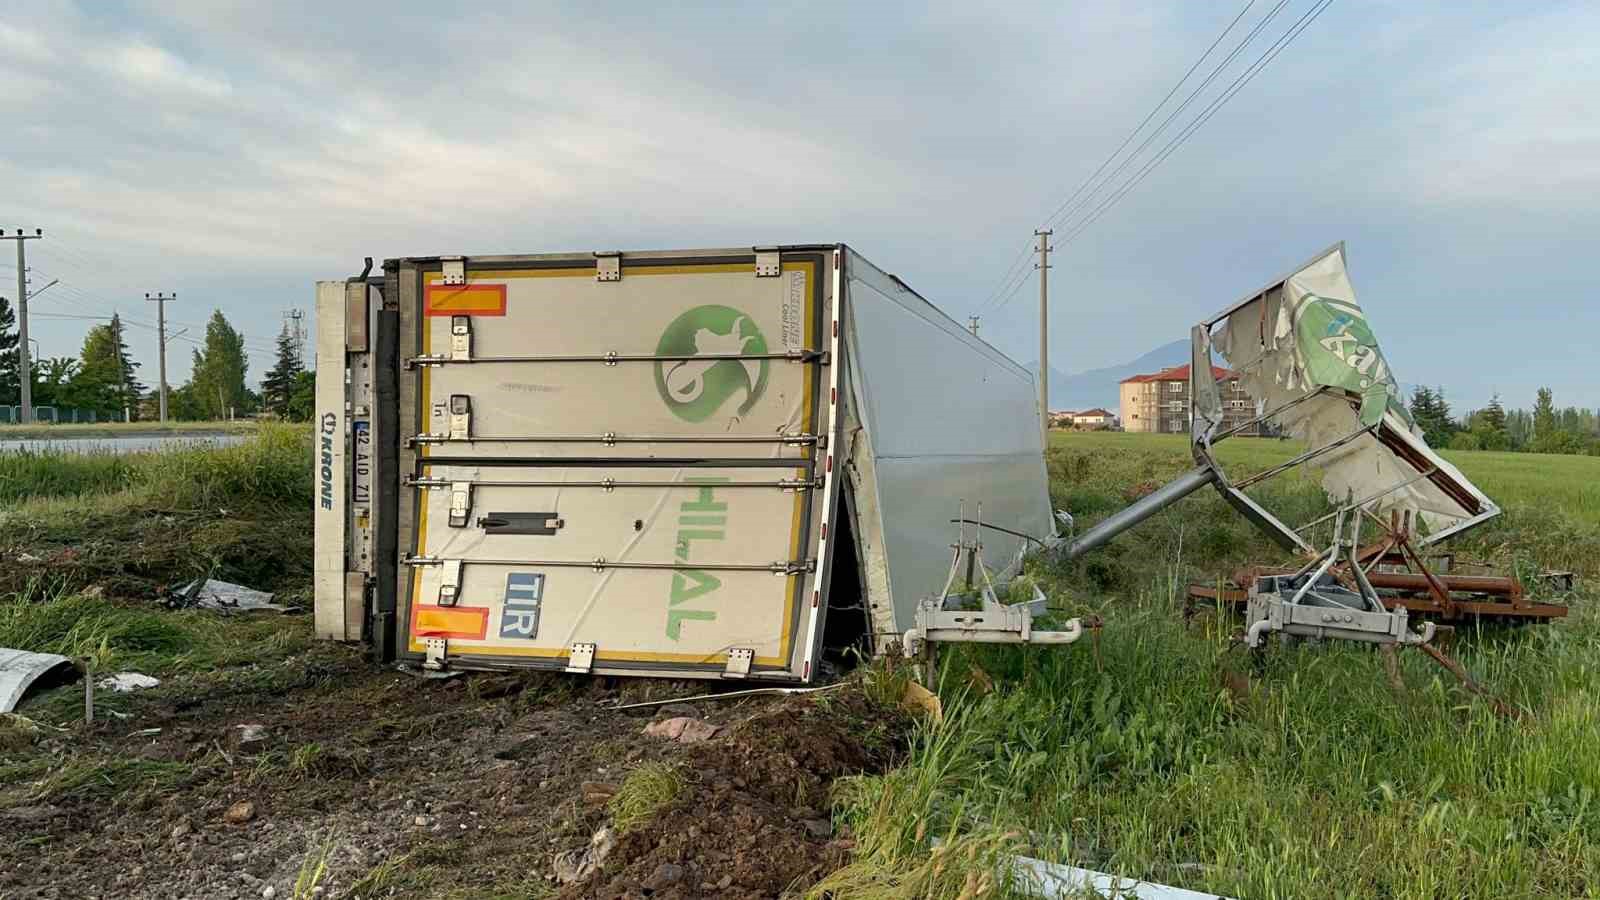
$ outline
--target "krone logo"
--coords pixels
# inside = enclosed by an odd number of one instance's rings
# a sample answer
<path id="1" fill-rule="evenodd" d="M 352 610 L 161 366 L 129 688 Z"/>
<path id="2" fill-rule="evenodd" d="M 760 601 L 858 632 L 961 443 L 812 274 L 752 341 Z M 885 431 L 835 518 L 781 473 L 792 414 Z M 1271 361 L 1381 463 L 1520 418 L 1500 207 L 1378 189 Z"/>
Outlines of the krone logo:
<path id="1" fill-rule="evenodd" d="M 764 393 L 769 373 L 767 359 L 721 359 L 658 360 L 655 365 L 655 381 L 661 397 L 676 416 L 690 422 L 701 422 L 716 413 L 731 399 L 739 397 L 736 415 L 746 415 Z M 684 312 L 666 328 L 657 346 L 657 355 L 692 357 L 765 354 L 769 352 L 766 340 L 749 317 L 736 309 L 720 305 L 703 305 Z"/>

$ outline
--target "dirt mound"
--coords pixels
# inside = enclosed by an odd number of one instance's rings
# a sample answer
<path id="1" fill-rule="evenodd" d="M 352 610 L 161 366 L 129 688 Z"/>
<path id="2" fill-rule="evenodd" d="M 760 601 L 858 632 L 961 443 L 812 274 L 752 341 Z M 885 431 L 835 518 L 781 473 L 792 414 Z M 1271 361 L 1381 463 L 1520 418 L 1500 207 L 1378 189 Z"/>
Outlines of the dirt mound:
<path id="1" fill-rule="evenodd" d="M 650 821 L 622 835 L 606 866 L 585 881 L 565 887 L 562 898 L 627 898 L 772 897 L 798 892 L 845 863 L 853 843 L 847 836 L 833 835 L 828 809 L 831 784 L 841 776 L 885 771 L 900 747 L 907 723 L 900 713 L 872 706 L 858 692 L 846 689 L 818 701 L 798 696 L 767 706 L 708 742 L 684 748 L 686 788 Z"/>

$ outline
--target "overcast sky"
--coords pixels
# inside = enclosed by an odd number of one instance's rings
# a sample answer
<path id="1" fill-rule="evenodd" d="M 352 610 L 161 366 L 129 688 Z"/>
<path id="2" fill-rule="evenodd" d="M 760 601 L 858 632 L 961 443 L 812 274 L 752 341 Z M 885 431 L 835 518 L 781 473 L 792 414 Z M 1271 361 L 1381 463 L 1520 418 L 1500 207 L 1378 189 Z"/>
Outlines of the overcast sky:
<path id="1" fill-rule="evenodd" d="M 749 4 L 739 9 L 670 9 L 668 4 L 449 4 L 178 1 L 22 5 L 0 23 L 0 225 L 47 231 L 28 246 L 35 287 L 60 278 L 33 306 L 41 314 L 99 316 L 116 307 L 138 324 L 155 321 L 144 291 L 177 291 L 169 316 L 196 337 L 213 307 L 223 309 L 256 348 L 269 349 L 288 307 L 311 308 L 314 280 L 352 275 L 365 257 L 846 241 L 960 319 L 980 309 L 1033 231 L 1120 143 L 1239 12 L 1244 1 L 945 4 Z M 1600 302 L 1590 273 L 1600 218 L 1600 4 L 1337 2 L 1160 166 L 1070 243 L 1061 225 L 1052 280 L 1051 364 L 1066 373 L 1122 362 L 1185 334 L 1192 323 L 1337 240 L 1347 240 L 1353 282 L 1401 381 L 1443 384 L 1459 409 L 1500 393 L 1509 405 L 1530 405 L 1536 386 L 1551 385 L 1559 405 L 1600 405 Z M 983 310 L 983 334 L 1021 361 L 1036 359 L 1036 288 L 1030 280 L 1009 302 Z M 1170 129 L 1174 134 L 1314 3 L 1290 0 Z M 45 356 L 77 354 L 88 319 L 35 319 Z M 1258 0 L 1166 109 L 1171 109 L 1278 1 Z M 155 381 L 155 335 L 136 324 L 128 335 L 147 384 Z M 0 247 L 0 294 L 15 294 L 10 243 Z M 174 343 L 174 383 L 186 377 L 190 344 Z M 1160 137 L 1123 174 L 1130 175 L 1167 142 Z M 271 363 L 265 351 L 252 357 L 252 383 Z"/>

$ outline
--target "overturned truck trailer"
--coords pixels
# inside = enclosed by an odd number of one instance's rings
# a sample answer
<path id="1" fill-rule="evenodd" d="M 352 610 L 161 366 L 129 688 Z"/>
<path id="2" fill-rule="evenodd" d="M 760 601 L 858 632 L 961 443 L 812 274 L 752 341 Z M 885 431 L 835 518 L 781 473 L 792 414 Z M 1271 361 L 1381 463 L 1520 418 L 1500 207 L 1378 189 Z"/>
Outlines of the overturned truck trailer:
<path id="1" fill-rule="evenodd" d="M 392 259 L 351 279 L 317 285 L 318 493 L 316 511 L 316 628 L 322 638 L 370 642 L 380 657 L 455 668 L 529 667 L 595 673 L 810 681 L 826 648 L 880 650 L 919 623 L 919 605 L 948 582 L 956 518 L 983 512 L 982 563 L 1001 575 L 1016 571 L 1029 544 L 1054 540 L 1032 375 L 843 244 L 754 249 Z"/>

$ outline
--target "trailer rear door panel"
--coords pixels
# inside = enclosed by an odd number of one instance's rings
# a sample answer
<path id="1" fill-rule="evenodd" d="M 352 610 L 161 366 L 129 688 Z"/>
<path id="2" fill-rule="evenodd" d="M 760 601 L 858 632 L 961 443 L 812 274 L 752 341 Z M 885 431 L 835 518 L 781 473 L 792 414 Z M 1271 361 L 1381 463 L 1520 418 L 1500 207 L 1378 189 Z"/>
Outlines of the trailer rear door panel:
<path id="1" fill-rule="evenodd" d="M 467 261 L 457 269 L 436 261 L 401 264 L 401 357 L 409 359 L 402 389 L 405 487 L 402 492 L 401 546 L 410 550 L 398 586 L 405 650 L 419 656 L 443 639 L 449 659 L 467 664 L 565 666 L 577 645 L 594 645 L 593 670 L 714 675 L 727 667 L 731 651 L 750 651 L 752 675 L 803 677 L 807 666 L 826 459 L 828 336 L 821 326 L 829 300 L 822 253 L 785 254 L 780 271 L 757 276 L 754 258 L 624 259 L 619 280 L 601 280 L 593 259 Z"/>

